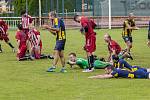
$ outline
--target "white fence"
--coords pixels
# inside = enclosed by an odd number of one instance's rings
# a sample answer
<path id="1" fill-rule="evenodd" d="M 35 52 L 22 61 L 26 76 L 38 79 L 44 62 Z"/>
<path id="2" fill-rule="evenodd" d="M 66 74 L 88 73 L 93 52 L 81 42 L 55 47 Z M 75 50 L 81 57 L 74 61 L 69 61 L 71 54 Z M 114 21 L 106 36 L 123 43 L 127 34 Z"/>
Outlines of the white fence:
<path id="1" fill-rule="evenodd" d="M 91 17 L 91 19 L 93 19 L 96 23 L 98 26 L 98 28 L 109 28 L 109 17 L 107 16 L 96 16 L 98 17 L 94 16 L 96 17 Z M 17 24 L 21 22 L 21 17 L 0 17 L 2 19 L 8 24 L 10 29 L 14 29 L 17 28 Z M 123 21 L 129 17 L 127 16 L 112 16 L 111 19 L 111 27 L 114 27 L 112 28 L 117 27 L 117 28 L 119 27 L 123 27 Z M 139 16 L 135 17 L 135 18 L 137 26 L 141 27 L 148 26 L 148 21 L 149 23 L 150 17 L 148 16 Z M 73 17 L 65 17 L 64 20 L 66 27 L 66 28 L 70 28 L 72 29 L 81 27 L 80 24 L 74 22 Z M 38 27 L 40 26 L 39 17 L 33 17 L 33 26 Z M 41 20 L 41 25 L 45 24 L 49 24 L 51 23 L 48 17 L 42 17 Z"/>
<path id="2" fill-rule="evenodd" d="M 10 29 L 14 29 L 17 28 L 17 23 L 18 25 L 21 21 L 21 17 L 0 17 L 0 19 L 3 19 L 8 25 Z M 33 25 L 36 26 L 36 19 L 37 18 L 33 17 Z"/>

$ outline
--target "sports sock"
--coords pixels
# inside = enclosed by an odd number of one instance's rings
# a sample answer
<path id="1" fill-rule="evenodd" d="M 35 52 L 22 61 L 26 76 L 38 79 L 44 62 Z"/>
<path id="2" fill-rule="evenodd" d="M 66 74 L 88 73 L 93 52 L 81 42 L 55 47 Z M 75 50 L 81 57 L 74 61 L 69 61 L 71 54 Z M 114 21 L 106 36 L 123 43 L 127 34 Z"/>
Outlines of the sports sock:
<path id="1" fill-rule="evenodd" d="M 91 70 L 93 68 L 94 64 L 94 56 L 92 55 L 88 57 L 89 70 Z"/>
<path id="2" fill-rule="evenodd" d="M 9 41 L 8 45 L 12 48 L 14 48 L 14 47 Z"/>

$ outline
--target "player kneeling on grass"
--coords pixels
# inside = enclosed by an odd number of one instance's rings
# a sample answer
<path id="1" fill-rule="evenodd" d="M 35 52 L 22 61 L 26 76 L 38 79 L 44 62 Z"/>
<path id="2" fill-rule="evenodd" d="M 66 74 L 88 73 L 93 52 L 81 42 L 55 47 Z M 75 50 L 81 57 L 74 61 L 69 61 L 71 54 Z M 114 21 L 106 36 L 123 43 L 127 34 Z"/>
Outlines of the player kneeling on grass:
<path id="1" fill-rule="evenodd" d="M 28 38 L 27 34 L 23 31 L 22 24 L 18 24 L 17 28 L 18 26 L 18 31 L 16 33 L 16 37 L 15 35 L 17 42 L 18 50 L 17 55 L 17 59 L 20 61 L 30 59 L 30 58 L 25 56 L 26 54 L 27 46 L 27 42 Z"/>
<path id="2" fill-rule="evenodd" d="M 28 39 L 30 44 L 31 52 L 31 58 L 34 59 L 34 58 L 37 59 L 42 59 L 46 58 L 53 59 L 53 57 L 49 55 L 47 55 L 41 54 L 42 48 L 42 43 L 40 35 L 40 32 L 34 28 L 33 28 L 29 30 L 28 35 Z"/>
<path id="3" fill-rule="evenodd" d="M 120 46 L 116 41 L 112 40 L 111 36 L 110 35 L 106 33 L 104 36 L 104 39 L 105 41 L 108 45 L 109 56 L 108 57 L 108 62 L 112 62 L 112 55 L 117 56 L 115 57 L 119 56 L 119 58 L 129 58 L 133 60 L 132 56 L 127 53 L 127 51 L 123 50 L 125 51 L 121 51 L 121 47 Z"/>
<path id="4" fill-rule="evenodd" d="M 88 60 L 81 58 L 77 58 L 75 53 L 70 53 L 69 55 L 69 59 L 68 63 L 72 68 L 73 65 L 77 65 L 81 68 L 86 70 L 87 69 L 89 68 Z M 94 58 L 94 69 L 101 69 L 107 67 L 105 66 L 110 66 L 111 64 L 107 62 L 104 62 L 103 58 L 99 59 L 98 58 Z"/>
<path id="5" fill-rule="evenodd" d="M 13 52 L 15 52 L 15 48 L 14 47 L 9 41 L 7 30 L 8 30 L 8 24 L 7 26 L 6 22 L 1 19 L 0 20 L 0 40 L 2 41 L 3 40 L 12 48 Z M 0 46 L 0 53 L 2 53 L 1 43 Z"/>
<path id="6" fill-rule="evenodd" d="M 102 79 L 107 78 L 132 78 L 145 79 L 149 79 L 150 77 L 150 73 L 148 72 L 146 72 L 148 71 L 144 68 L 137 67 L 139 68 L 136 67 L 137 70 L 133 71 L 125 70 L 127 69 L 114 68 L 111 66 L 109 66 L 105 68 L 105 70 L 107 74 L 103 74 L 89 77 L 88 78 Z"/>

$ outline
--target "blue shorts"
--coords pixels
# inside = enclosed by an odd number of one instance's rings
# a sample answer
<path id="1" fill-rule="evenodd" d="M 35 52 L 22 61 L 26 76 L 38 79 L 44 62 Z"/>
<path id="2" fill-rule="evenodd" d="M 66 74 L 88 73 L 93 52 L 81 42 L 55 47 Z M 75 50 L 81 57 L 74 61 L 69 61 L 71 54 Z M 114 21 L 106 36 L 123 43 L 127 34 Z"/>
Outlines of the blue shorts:
<path id="1" fill-rule="evenodd" d="M 123 38 L 125 42 L 129 42 L 128 41 L 132 43 L 133 41 L 131 36 L 124 36 Z"/>
<path id="2" fill-rule="evenodd" d="M 57 40 L 56 43 L 54 50 L 56 50 L 60 51 L 64 50 L 66 40 Z"/>
<path id="3" fill-rule="evenodd" d="M 137 78 L 142 79 L 140 78 L 144 79 L 143 78 L 147 79 L 149 75 L 149 73 L 139 69 L 137 71 L 133 72 L 135 76 L 135 78 Z"/>

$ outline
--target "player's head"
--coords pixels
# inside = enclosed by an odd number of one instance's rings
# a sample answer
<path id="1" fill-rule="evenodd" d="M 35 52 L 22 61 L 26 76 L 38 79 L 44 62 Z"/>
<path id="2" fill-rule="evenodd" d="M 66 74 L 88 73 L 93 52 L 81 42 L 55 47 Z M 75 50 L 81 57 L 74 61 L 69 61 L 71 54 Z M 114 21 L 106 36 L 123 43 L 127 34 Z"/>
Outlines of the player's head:
<path id="1" fill-rule="evenodd" d="M 134 19 L 134 14 L 133 13 L 129 13 L 129 19 Z"/>
<path id="2" fill-rule="evenodd" d="M 111 39 L 111 37 L 107 32 L 104 36 L 105 43 L 106 41 L 108 44 Z"/>
<path id="3" fill-rule="evenodd" d="M 21 11 L 21 15 L 25 15 L 26 14 L 26 10 L 22 10 L 24 11 Z"/>
<path id="4" fill-rule="evenodd" d="M 49 12 L 48 16 L 49 14 L 49 19 L 53 19 L 57 17 L 56 12 L 54 11 L 53 11 Z"/>
<path id="5" fill-rule="evenodd" d="M 80 23 L 80 16 L 79 15 L 75 15 L 74 17 L 74 21 Z"/>
<path id="6" fill-rule="evenodd" d="M 20 22 L 17 26 L 19 30 L 23 30 L 22 24 Z"/>
<path id="7" fill-rule="evenodd" d="M 110 74 L 112 72 L 113 68 L 113 66 L 111 65 L 109 65 L 104 68 L 106 74 Z"/>
<path id="8" fill-rule="evenodd" d="M 77 61 L 76 60 L 76 54 L 72 52 L 72 53 L 69 54 L 69 60 L 73 62 Z"/>

